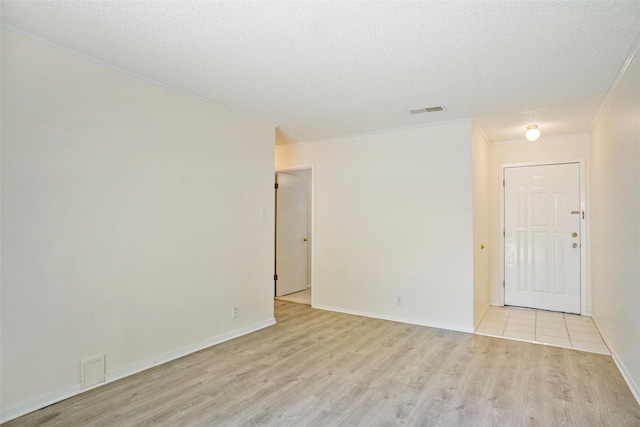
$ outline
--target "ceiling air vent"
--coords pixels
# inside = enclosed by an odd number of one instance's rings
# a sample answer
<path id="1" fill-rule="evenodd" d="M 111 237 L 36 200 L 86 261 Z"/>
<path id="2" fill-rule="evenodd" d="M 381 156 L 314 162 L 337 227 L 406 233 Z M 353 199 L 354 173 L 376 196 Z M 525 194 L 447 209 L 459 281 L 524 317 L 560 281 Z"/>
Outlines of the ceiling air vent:
<path id="1" fill-rule="evenodd" d="M 413 109 L 409 110 L 410 114 L 415 114 L 428 113 L 440 111 L 444 111 L 446 110 L 444 106 L 443 105 L 440 105 L 436 106 L 428 107 Z"/>

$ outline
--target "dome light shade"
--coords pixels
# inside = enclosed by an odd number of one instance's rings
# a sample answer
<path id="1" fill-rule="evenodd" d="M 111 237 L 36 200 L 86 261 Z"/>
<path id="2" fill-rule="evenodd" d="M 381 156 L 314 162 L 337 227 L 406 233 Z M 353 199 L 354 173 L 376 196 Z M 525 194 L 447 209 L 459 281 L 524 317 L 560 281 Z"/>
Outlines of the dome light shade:
<path id="1" fill-rule="evenodd" d="M 536 141 L 540 136 L 540 132 L 538 128 L 538 125 L 532 125 L 527 127 L 527 130 L 525 134 L 525 138 L 530 141 Z"/>

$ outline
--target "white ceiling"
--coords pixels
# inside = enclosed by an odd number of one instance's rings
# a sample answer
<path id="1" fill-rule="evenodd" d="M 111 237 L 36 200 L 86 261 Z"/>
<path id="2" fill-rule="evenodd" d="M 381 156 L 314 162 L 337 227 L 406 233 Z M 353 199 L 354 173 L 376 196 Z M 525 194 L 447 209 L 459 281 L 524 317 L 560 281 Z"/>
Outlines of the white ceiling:
<path id="1" fill-rule="evenodd" d="M 35 2 L 2 0 L 1 19 L 6 28 L 33 35 L 181 91 L 188 92 L 279 125 L 278 143 L 315 140 L 441 122 L 475 118 L 492 142 L 522 140 L 526 124 L 539 123 L 543 137 L 588 132 L 602 102 L 626 62 L 640 42 L 640 1 L 544 2 L 540 1 L 472 2 L 436 1 L 423 2 L 275 1 L 41 1 Z M 445 112 L 410 115 L 408 109 L 444 104 Z"/>

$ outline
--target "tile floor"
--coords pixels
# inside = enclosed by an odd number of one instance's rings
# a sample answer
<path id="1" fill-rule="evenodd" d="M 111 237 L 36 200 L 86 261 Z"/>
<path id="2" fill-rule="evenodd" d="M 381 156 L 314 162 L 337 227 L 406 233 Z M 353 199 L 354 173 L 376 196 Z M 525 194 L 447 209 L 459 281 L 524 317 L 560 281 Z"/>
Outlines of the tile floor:
<path id="1" fill-rule="evenodd" d="M 305 288 L 305 290 L 279 297 L 275 297 L 276 300 L 280 300 L 285 301 L 297 303 L 311 305 L 311 287 Z"/>
<path id="2" fill-rule="evenodd" d="M 539 310 L 491 306 L 480 323 L 476 331 L 479 334 L 544 344 L 596 353 L 610 355 L 609 351 L 590 317 Z"/>

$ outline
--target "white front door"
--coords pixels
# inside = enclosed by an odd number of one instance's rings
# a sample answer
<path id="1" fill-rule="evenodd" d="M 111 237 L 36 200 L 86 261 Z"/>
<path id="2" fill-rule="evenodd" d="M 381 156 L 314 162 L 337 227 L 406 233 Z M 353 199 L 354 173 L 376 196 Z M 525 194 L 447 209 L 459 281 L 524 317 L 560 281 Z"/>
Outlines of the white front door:
<path id="1" fill-rule="evenodd" d="M 504 169 L 505 267 L 505 305 L 526 307 L 580 314 L 581 300 L 581 237 L 580 163 L 565 164 L 523 167 L 508 167 Z"/>
<path id="2" fill-rule="evenodd" d="M 276 174 L 277 189 L 276 196 L 276 296 L 281 296 L 304 290 L 307 286 L 307 246 L 308 242 L 307 229 L 308 211 L 307 184 L 303 179 L 294 175 L 280 172 Z"/>

